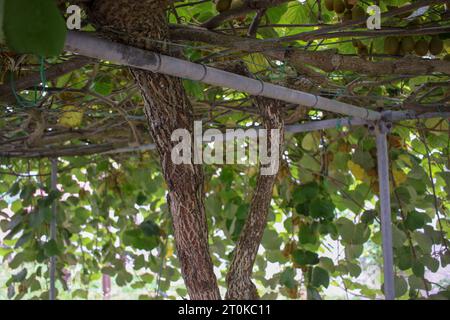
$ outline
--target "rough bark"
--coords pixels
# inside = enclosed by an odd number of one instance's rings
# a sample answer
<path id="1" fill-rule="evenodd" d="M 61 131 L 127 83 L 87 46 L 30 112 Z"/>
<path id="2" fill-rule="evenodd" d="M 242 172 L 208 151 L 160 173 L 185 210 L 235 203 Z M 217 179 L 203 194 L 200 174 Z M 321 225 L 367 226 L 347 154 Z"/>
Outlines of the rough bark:
<path id="1" fill-rule="evenodd" d="M 268 41 L 220 33 L 196 27 L 189 27 L 177 25 L 172 27 L 170 34 L 171 39 L 176 40 L 197 41 L 246 52 L 262 52 L 270 58 L 281 60 L 290 64 L 295 68 L 301 70 L 309 66 L 319 69 L 326 72 L 341 71 L 350 71 L 371 76 L 382 76 L 387 74 L 398 75 L 425 75 L 435 73 L 439 73 L 450 74 L 450 62 L 438 59 L 425 59 L 418 57 L 408 55 L 400 58 L 377 58 L 377 61 L 369 61 L 359 57 L 351 56 L 340 54 L 333 50 L 314 51 L 310 51 L 294 48 L 285 48 L 282 42 L 278 41 Z"/>
<path id="2" fill-rule="evenodd" d="M 145 104 L 144 110 L 148 121 L 150 132 L 155 143 L 161 160 L 162 171 L 168 187 L 168 194 L 167 198 L 172 217 L 177 253 L 181 266 L 181 272 L 190 298 L 195 300 L 206 299 L 220 299 L 219 291 L 213 269 L 212 261 L 209 253 L 207 223 L 203 200 L 204 196 L 203 187 L 203 174 L 202 167 L 198 165 L 174 165 L 171 159 L 171 151 L 176 143 L 171 141 L 171 133 L 177 129 L 186 129 L 193 133 L 193 110 L 180 79 L 161 74 L 156 74 L 139 70 L 131 70 L 140 88 Z M 90 7 L 90 17 L 99 26 L 103 26 L 105 31 L 116 40 L 138 47 L 170 54 L 165 47 L 163 42 L 168 36 L 168 23 L 166 17 L 167 2 L 154 0 L 95 0 Z"/>
<path id="3" fill-rule="evenodd" d="M 248 216 L 233 254 L 233 258 L 228 271 L 226 280 L 228 288 L 225 299 L 234 300 L 251 300 L 260 299 L 256 287 L 252 281 L 252 275 L 253 267 L 266 225 L 274 185 L 278 174 L 270 175 L 262 175 L 260 171 L 250 207 Z M 268 130 L 267 148 L 270 150 L 270 145 L 274 142 L 273 138 L 270 134 L 270 129 L 277 129 L 281 130 L 280 134 L 279 163 L 281 163 L 281 156 L 283 148 L 284 134 L 284 123 L 282 115 L 282 102 L 262 97 L 254 97 L 255 103 L 262 118 L 265 129 Z M 238 73 L 248 73 L 245 75 L 250 76 L 247 70 L 243 70 Z"/>

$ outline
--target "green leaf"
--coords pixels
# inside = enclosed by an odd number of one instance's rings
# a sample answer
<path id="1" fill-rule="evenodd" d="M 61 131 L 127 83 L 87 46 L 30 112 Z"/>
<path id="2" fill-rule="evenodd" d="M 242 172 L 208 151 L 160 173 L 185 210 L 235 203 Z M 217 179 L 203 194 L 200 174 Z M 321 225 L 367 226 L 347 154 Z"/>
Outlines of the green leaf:
<path id="1" fill-rule="evenodd" d="M 403 277 L 399 276 L 395 276 L 394 280 L 395 286 L 395 297 L 397 297 L 397 298 L 402 296 L 406 293 L 408 289 L 408 285 L 406 281 Z"/>
<path id="2" fill-rule="evenodd" d="M 86 290 L 81 289 L 77 289 L 72 292 L 72 298 L 79 298 L 84 300 L 88 299 L 88 291 Z"/>
<path id="3" fill-rule="evenodd" d="M 405 226 L 410 230 L 414 230 L 422 228 L 426 223 L 428 219 L 429 219 L 425 213 L 417 212 L 418 211 L 413 211 L 408 214 L 405 221 Z"/>
<path id="4" fill-rule="evenodd" d="M 316 244 L 319 240 L 318 224 L 316 223 L 312 223 L 314 224 L 306 224 L 301 226 L 298 235 L 300 244 Z"/>
<path id="5" fill-rule="evenodd" d="M 14 248 L 16 249 L 22 247 L 32 238 L 32 233 L 30 232 L 26 232 L 28 233 L 24 233 L 17 241 Z"/>
<path id="6" fill-rule="evenodd" d="M 365 169 L 368 170 L 374 167 L 375 165 L 374 161 L 370 153 L 364 151 L 360 149 L 356 149 L 354 155 L 353 153 L 352 161 L 360 166 Z"/>
<path id="7" fill-rule="evenodd" d="M 161 231 L 159 227 L 154 221 L 150 220 L 146 220 L 140 224 L 139 227 L 143 232 L 145 236 L 151 237 L 152 236 L 159 236 Z"/>
<path id="8" fill-rule="evenodd" d="M 394 250 L 396 254 L 395 257 L 395 262 L 397 266 L 398 266 L 400 270 L 406 270 L 410 268 L 411 268 L 413 260 L 413 259 L 410 247 L 405 246 Z"/>
<path id="9" fill-rule="evenodd" d="M 315 198 L 310 204 L 309 209 L 311 217 L 315 218 L 332 219 L 333 219 L 334 215 L 335 206 L 334 205 L 330 200 Z"/>
<path id="10" fill-rule="evenodd" d="M 371 225 L 374 221 L 377 215 L 377 212 L 374 210 L 365 210 L 361 217 L 361 222 L 362 222 L 368 225 Z"/>
<path id="11" fill-rule="evenodd" d="M 365 223 L 360 223 L 356 225 L 351 221 L 347 218 L 341 217 L 336 221 L 336 225 L 340 236 L 341 236 L 344 243 L 353 244 L 363 244 L 369 239 L 370 235 L 370 230 Z"/>
<path id="12" fill-rule="evenodd" d="M 93 91 L 104 96 L 107 96 L 111 94 L 113 90 L 113 84 L 112 79 L 110 76 L 104 75 L 100 75 L 94 79 L 92 86 Z"/>
<path id="13" fill-rule="evenodd" d="M 13 259 L 9 262 L 9 266 L 11 269 L 15 269 L 19 267 L 24 261 L 25 256 L 23 252 L 20 252 L 16 254 Z"/>
<path id="14" fill-rule="evenodd" d="M 317 254 L 313 252 L 305 250 L 301 250 L 297 249 L 292 253 L 293 261 L 297 264 L 303 266 L 310 265 L 314 265 L 319 263 L 319 258 Z"/>
<path id="15" fill-rule="evenodd" d="M 356 278 L 360 275 L 362 271 L 361 267 L 357 264 L 356 263 L 352 263 L 348 262 L 346 266 L 348 271 L 351 276 Z"/>
<path id="16" fill-rule="evenodd" d="M 431 287 L 428 281 L 418 277 L 416 275 L 412 275 L 408 277 L 408 282 L 411 289 L 416 290 L 424 290 L 428 289 L 428 291 Z"/>
<path id="17" fill-rule="evenodd" d="M 147 198 L 141 191 L 136 198 L 136 204 L 140 206 L 140 205 L 144 204 L 144 203 L 147 199 Z"/>
<path id="18" fill-rule="evenodd" d="M 293 278 L 295 278 L 295 270 L 291 268 L 288 268 L 282 272 L 280 276 L 280 283 L 290 289 L 294 288 L 297 284 L 297 281 Z"/>
<path id="19" fill-rule="evenodd" d="M 335 271 L 335 267 L 332 259 L 327 257 L 320 257 L 319 262 L 319 266 L 320 266 L 324 269 L 331 273 L 332 273 Z"/>
<path id="20" fill-rule="evenodd" d="M 414 261 L 412 266 L 412 270 L 415 276 L 416 275 L 418 277 L 423 277 L 425 273 L 425 269 L 424 265 L 420 262 L 418 261 Z"/>
<path id="21" fill-rule="evenodd" d="M 302 148 L 308 151 L 312 151 L 317 149 L 319 144 L 319 143 L 315 138 L 315 134 L 312 132 L 310 132 L 305 135 L 302 141 Z"/>
<path id="22" fill-rule="evenodd" d="M 432 272 L 437 272 L 439 269 L 439 260 L 438 260 L 434 258 L 430 255 L 424 255 L 420 260 L 427 268 L 429 270 Z"/>
<path id="23" fill-rule="evenodd" d="M 295 189 L 293 193 L 293 199 L 296 204 L 303 204 L 303 203 L 311 201 L 317 197 L 319 193 L 320 189 L 317 183 L 313 182 L 303 185 L 300 186 Z"/>
<path id="24" fill-rule="evenodd" d="M 318 290 L 317 289 L 310 286 L 308 286 L 307 289 L 307 300 L 322 300 L 322 299 Z"/>
<path id="25" fill-rule="evenodd" d="M 136 229 L 128 230 L 123 233 L 122 240 L 125 245 L 133 247 L 137 249 L 147 250 L 151 250 L 158 245 L 158 240 L 156 236 L 147 236 L 142 229 Z"/>
<path id="26" fill-rule="evenodd" d="M 122 270 L 117 274 L 116 281 L 117 285 L 123 287 L 121 286 L 125 286 L 126 284 L 131 282 L 133 278 L 132 274 L 124 270 Z"/>
<path id="27" fill-rule="evenodd" d="M 5 1 L 4 31 L 6 42 L 9 48 L 14 51 L 21 54 L 30 53 L 42 56 L 56 56 L 60 54 L 64 48 L 66 33 L 66 24 L 57 7 L 54 1 L 50 0 L 14 0 L 14 1 Z"/>
<path id="28" fill-rule="evenodd" d="M 314 267 L 313 271 L 312 272 L 311 284 L 313 287 L 320 288 L 318 287 L 322 286 L 326 289 L 329 285 L 329 281 L 330 281 L 328 272 L 326 270 L 319 267 Z"/>
<path id="29" fill-rule="evenodd" d="M 20 186 L 19 182 L 15 182 L 8 191 L 8 194 L 12 197 L 16 195 L 20 192 Z"/>
<path id="30" fill-rule="evenodd" d="M 405 242 L 407 239 L 407 237 L 405 233 L 399 229 L 394 225 L 392 227 L 393 245 L 393 247 L 396 248 L 402 247 Z"/>
<path id="31" fill-rule="evenodd" d="M 14 282 L 19 282 L 23 281 L 26 277 L 28 272 L 26 268 L 23 268 L 19 273 L 11 275 Z"/>
<path id="32" fill-rule="evenodd" d="M 345 255 L 348 260 L 351 260 L 356 259 L 361 256 L 362 252 L 363 252 L 364 246 L 362 245 L 346 245 L 345 248 Z"/>
<path id="33" fill-rule="evenodd" d="M 59 250 L 57 244 L 55 240 L 51 240 L 49 241 L 43 245 L 44 252 L 47 257 L 50 257 L 55 256 L 59 254 Z"/>

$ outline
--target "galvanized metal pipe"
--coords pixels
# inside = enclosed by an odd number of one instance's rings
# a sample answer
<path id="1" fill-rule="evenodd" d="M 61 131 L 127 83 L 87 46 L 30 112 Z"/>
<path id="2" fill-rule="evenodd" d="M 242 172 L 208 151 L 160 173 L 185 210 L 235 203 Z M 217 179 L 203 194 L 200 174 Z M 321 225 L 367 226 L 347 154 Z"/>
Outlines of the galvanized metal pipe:
<path id="1" fill-rule="evenodd" d="M 193 63 L 188 61 L 117 43 L 97 37 L 85 32 L 70 31 L 67 36 L 65 49 L 88 57 L 106 60 L 123 65 L 201 82 L 216 86 L 230 88 L 256 96 L 262 96 L 278 100 L 301 105 L 369 120 L 378 120 L 381 116 L 379 112 L 355 106 L 338 101 L 325 98 L 312 94 L 288 88 L 228 72 L 201 64 Z"/>
<path id="2" fill-rule="evenodd" d="M 383 256 L 384 287 L 384 291 L 386 300 L 395 300 L 395 295 L 394 275 L 393 258 L 392 226 L 391 217 L 390 187 L 389 180 L 389 162 L 387 142 L 387 135 L 388 129 L 385 122 L 380 122 L 375 129 L 377 152 L 377 161 L 379 185 L 380 217 L 381 225 Z"/>

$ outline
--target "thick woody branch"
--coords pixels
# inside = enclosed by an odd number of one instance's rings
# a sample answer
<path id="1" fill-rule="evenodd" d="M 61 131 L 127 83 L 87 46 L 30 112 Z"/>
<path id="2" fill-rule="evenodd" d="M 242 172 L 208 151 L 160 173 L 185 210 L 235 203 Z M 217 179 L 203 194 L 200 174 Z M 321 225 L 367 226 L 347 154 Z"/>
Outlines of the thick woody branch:
<path id="1" fill-rule="evenodd" d="M 339 71 L 352 71 L 363 74 L 374 76 L 379 76 L 389 74 L 394 75 L 398 74 L 405 75 L 425 75 L 433 73 L 439 73 L 450 74 L 450 62 L 436 59 L 432 60 L 411 56 L 407 56 L 400 58 L 390 59 L 384 58 L 377 61 L 368 61 L 359 57 L 342 55 L 334 51 L 308 51 L 294 48 L 288 49 L 283 46 L 279 43 L 268 42 L 263 40 L 254 39 L 223 34 L 200 28 L 184 27 L 178 26 L 172 27 L 170 35 L 173 40 L 180 40 L 197 41 L 216 45 L 246 52 L 263 52 L 268 56 L 274 59 L 287 61 L 295 67 L 302 69 L 307 65 L 317 68 L 326 72 Z"/>
<path id="2" fill-rule="evenodd" d="M 92 60 L 88 58 L 84 57 L 76 57 L 64 62 L 52 66 L 45 71 L 47 81 L 48 80 L 52 80 L 57 78 L 65 74 L 81 68 L 89 64 Z M 15 86 L 17 91 L 21 91 L 39 84 L 41 80 L 39 72 L 37 72 L 25 76 L 16 80 Z M 14 95 L 11 89 L 10 83 L 8 83 L 0 86 L 0 102 L 10 103 L 14 101 Z"/>
<path id="3" fill-rule="evenodd" d="M 226 299 L 237 300 L 253 300 L 259 298 L 257 290 L 252 280 L 253 267 L 263 235 L 265 229 L 272 196 L 273 188 L 277 178 L 277 173 L 270 175 L 265 175 L 260 167 L 260 172 L 258 177 L 256 186 L 250 207 L 248 216 L 235 249 L 231 263 L 226 278 L 228 289 L 226 295 Z M 282 114 L 281 102 L 274 100 L 261 97 L 254 97 L 254 101 L 258 108 L 264 124 L 264 127 L 270 135 L 267 142 L 267 150 L 271 150 L 272 144 L 278 144 L 277 162 L 281 163 L 281 156 L 283 148 L 284 134 L 284 124 Z M 281 130 L 279 137 L 273 135 L 271 131 L 273 129 Z M 250 76 L 248 70 L 244 67 L 245 70 L 240 72 L 245 73 Z"/>
<path id="4" fill-rule="evenodd" d="M 368 61 L 359 57 L 341 55 L 333 51 L 306 51 L 292 50 L 286 57 L 287 61 L 295 67 L 300 67 L 306 64 L 319 68 L 326 72 L 330 72 L 338 70 L 352 71 L 358 73 L 372 76 L 391 75 L 426 75 L 434 73 L 439 73 L 450 74 L 450 62 L 436 59 L 430 60 L 412 56 L 407 56 L 397 59 L 384 59 L 377 61 Z"/>

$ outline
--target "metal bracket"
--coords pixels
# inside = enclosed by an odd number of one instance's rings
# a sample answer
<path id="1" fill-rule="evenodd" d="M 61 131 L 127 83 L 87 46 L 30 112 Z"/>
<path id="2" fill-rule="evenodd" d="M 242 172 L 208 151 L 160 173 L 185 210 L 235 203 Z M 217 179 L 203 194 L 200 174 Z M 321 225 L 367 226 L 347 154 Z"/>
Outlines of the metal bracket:
<path id="1" fill-rule="evenodd" d="M 368 130 L 373 134 L 381 133 L 382 134 L 389 134 L 391 131 L 393 126 L 392 119 L 392 112 L 390 111 L 384 111 L 380 114 L 382 115 L 380 120 L 374 121 L 368 121 L 367 124 Z"/>

